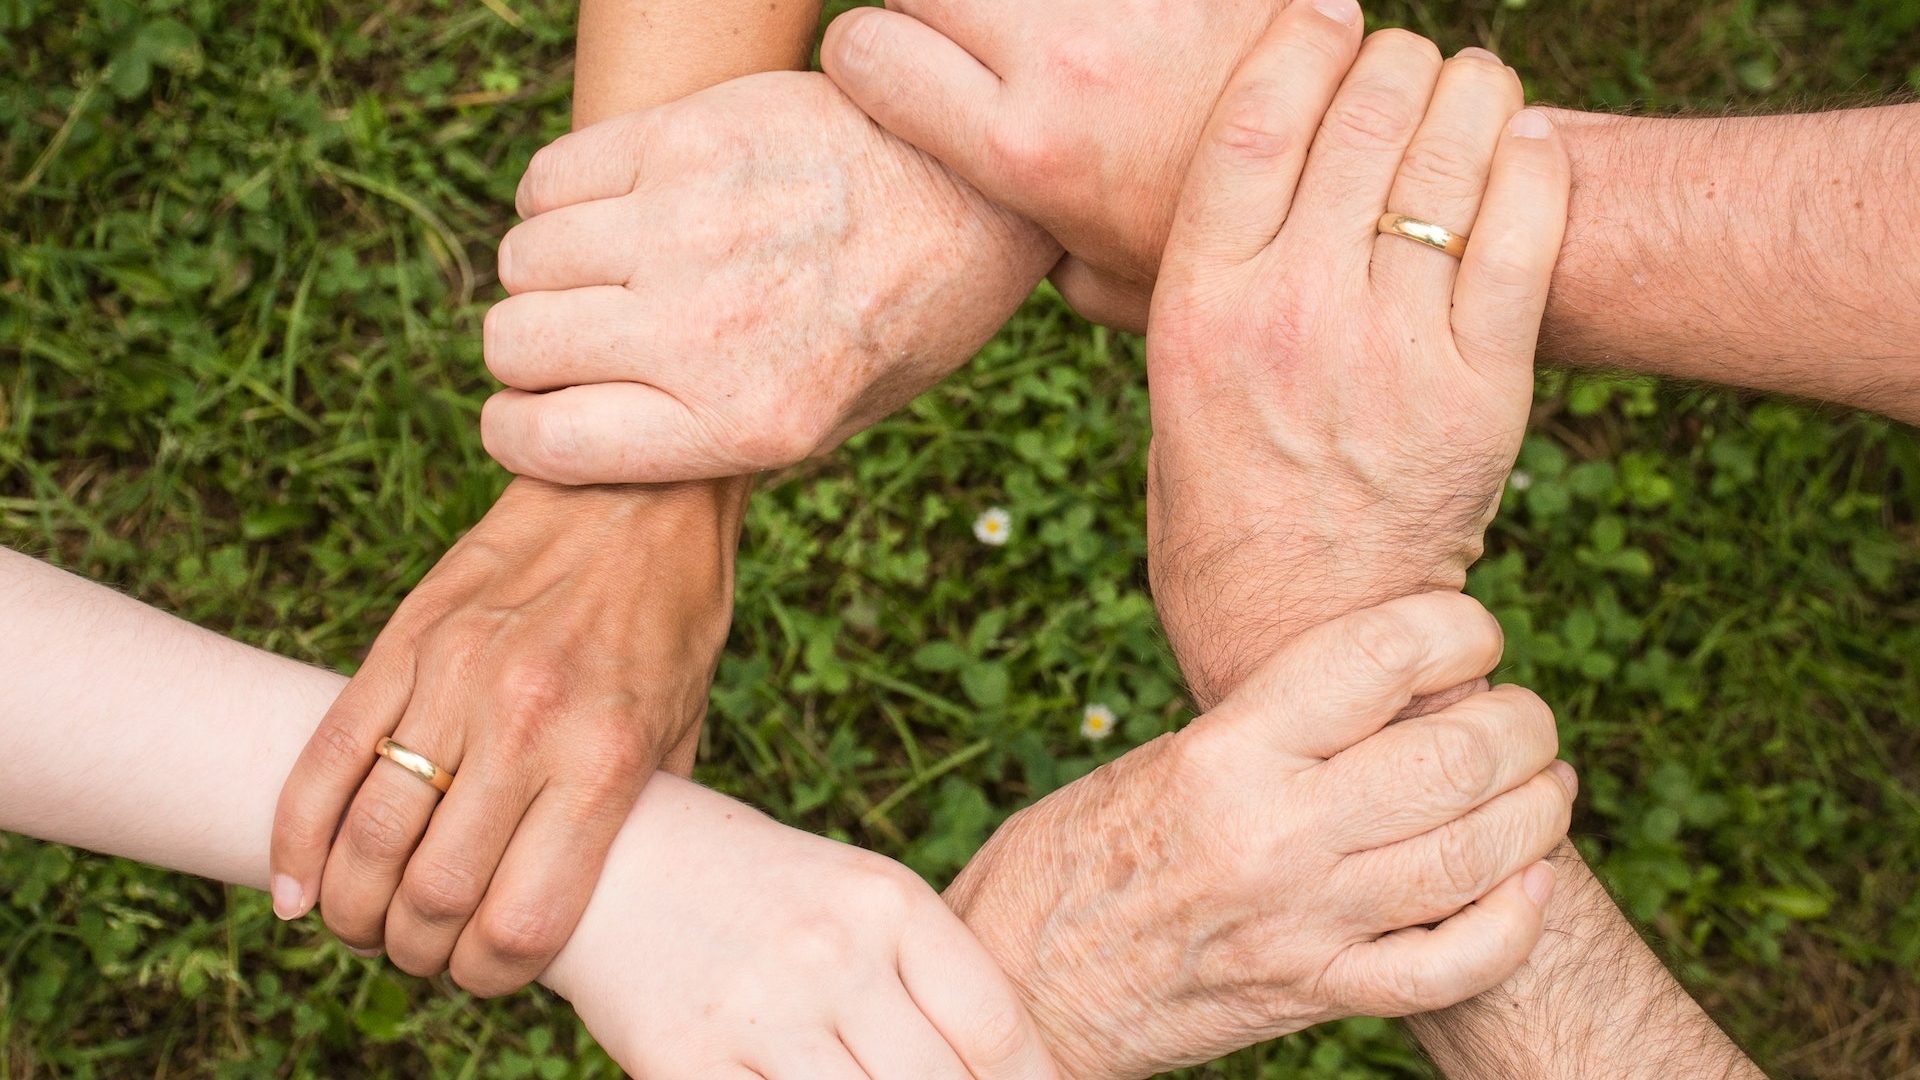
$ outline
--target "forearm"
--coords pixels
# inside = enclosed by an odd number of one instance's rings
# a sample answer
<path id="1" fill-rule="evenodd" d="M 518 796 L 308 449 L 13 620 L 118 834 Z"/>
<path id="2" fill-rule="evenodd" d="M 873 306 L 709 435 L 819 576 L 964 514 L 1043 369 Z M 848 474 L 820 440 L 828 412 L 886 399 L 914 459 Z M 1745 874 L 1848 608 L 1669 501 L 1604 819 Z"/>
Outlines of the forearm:
<path id="1" fill-rule="evenodd" d="M 1920 104 L 1797 115 L 1747 118 L 1659 119 L 1556 113 L 1573 161 L 1574 190 L 1567 238 L 1556 273 L 1541 353 L 1542 361 L 1614 368 L 1797 395 L 1875 410 L 1909 422 L 1920 422 L 1920 261 L 1913 259 L 1904 226 L 1920 217 Z"/>
<path id="2" fill-rule="evenodd" d="M 1681 1076 L 1703 1080 L 1749 1079 L 1763 1075 L 1680 986 L 1627 921 L 1571 845 L 1564 843 L 1553 859 L 1559 873 L 1543 936 L 1526 965 L 1502 987 L 1444 1011 L 1410 1017 L 1407 1024 L 1445 1076 L 1458 1080 L 1504 1080 L 1513 1076 L 1540 1080 L 1658 1080 Z"/>
<path id="3" fill-rule="evenodd" d="M 813 0 L 727 0 L 693 3 L 682 0 L 582 0 L 578 31 L 573 119 L 575 129 L 616 115 L 665 103 L 746 73 L 804 66 L 820 6 Z M 551 527 L 590 529 L 632 523 L 636 551 L 644 555 L 649 537 L 671 543 L 711 523 L 720 542 L 713 555 L 727 582 L 752 480 L 749 476 L 702 483 L 574 489 L 527 478 L 515 478 L 510 491 Z M 698 730 L 667 759 L 668 768 L 684 774 L 691 768 Z"/>

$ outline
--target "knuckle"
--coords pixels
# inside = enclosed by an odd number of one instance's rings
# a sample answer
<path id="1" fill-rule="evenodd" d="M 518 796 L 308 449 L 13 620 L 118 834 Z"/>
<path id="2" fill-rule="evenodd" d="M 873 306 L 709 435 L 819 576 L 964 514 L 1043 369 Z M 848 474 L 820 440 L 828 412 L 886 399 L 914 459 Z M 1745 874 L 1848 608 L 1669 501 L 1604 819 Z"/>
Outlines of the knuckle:
<path id="1" fill-rule="evenodd" d="M 1478 163 L 1481 156 L 1455 136 L 1434 135 L 1423 138 L 1410 149 L 1402 165 L 1402 179 L 1416 188 L 1447 193 L 1465 193 L 1478 190 L 1484 178 L 1484 169 Z"/>
<path id="2" fill-rule="evenodd" d="M 1254 161 L 1269 162 L 1284 159 L 1299 148 L 1303 138 L 1294 129 L 1291 112 L 1282 93 L 1270 84 L 1257 82 L 1234 88 L 1222 106 L 1216 136 L 1220 145 L 1235 156 Z"/>
<path id="3" fill-rule="evenodd" d="M 1424 751 L 1431 761 L 1432 773 L 1443 787 L 1444 793 L 1466 803 L 1477 805 L 1490 795 L 1497 780 L 1497 751 L 1485 729 L 1477 725 L 1456 721 L 1435 721 L 1430 729 Z"/>
<path id="4" fill-rule="evenodd" d="M 536 410 L 532 416 L 526 447 L 530 457 L 547 469 L 563 468 L 579 454 L 581 442 L 579 419 L 570 409 L 556 407 Z"/>
<path id="5" fill-rule="evenodd" d="M 1368 675 L 1384 679 L 1395 679 L 1411 671 L 1421 660 L 1425 645 L 1408 623 L 1388 612 L 1369 610 L 1353 615 L 1347 630 L 1348 646 L 1353 656 L 1368 669 Z"/>
<path id="6" fill-rule="evenodd" d="M 1009 123 L 992 126 L 986 137 L 986 150 L 997 171 L 1013 183 L 1047 189 L 1071 166 L 1061 151 L 1041 129 L 1020 124 Z"/>
<path id="7" fill-rule="evenodd" d="M 1545 283 L 1539 267 L 1529 253 L 1512 244 L 1500 244 L 1478 254 L 1474 280 L 1477 287 L 1496 296 L 1517 300 L 1527 298 L 1542 290 Z"/>
<path id="8" fill-rule="evenodd" d="M 517 187 L 515 199 L 516 212 L 523 218 L 533 217 L 547 209 L 546 198 L 558 154 L 551 144 L 539 149 L 532 155 Z"/>
<path id="9" fill-rule="evenodd" d="M 502 663 L 492 685 L 493 708 L 504 734 L 532 739 L 552 725 L 571 700 L 572 684 L 567 665 L 557 658 L 522 654 Z"/>
<path id="10" fill-rule="evenodd" d="M 367 764 L 373 756 L 373 744 L 347 721 L 328 717 L 314 732 L 310 743 L 318 754 L 324 767 L 331 769 Z"/>
<path id="11" fill-rule="evenodd" d="M 884 54 L 882 48 L 883 18 L 872 15 L 864 9 L 856 8 L 835 19 L 827 31 L 828 43 L 822 48 L 826 55 L 841 65 L 860 70 L 873 70 Z"/>
<path id="12" fill-rule="evenodd" d="M 856 934 L 841 917 L 822 914 L 804 918 L 788 928 L 782 942 L 782 947 L 788 967 L 800 971 L 839 971 L 848 969 L 858 958 L 858 943 Z"/>
<path id="13" fill-rule="evenodd" d="M 408 815 L 398 805 L 383 797 L 363 797 L 356 800 L 348 815 L 343 834 L 352 851 L 369 860 L 381 863 L 397 862 L 410 852 L 414 838 Z"/>
<path id="14" fill-rule="evenodd" d="M 1367 150 L 1385 150 L 1402 145 L 1410 134 L 1417 119 L 1405 92 L 1381 81 L 1372 81 L 1355 87 L 1346 92 L 1326 121 L 1334 135 L 1350 145 Z"/>
<path id="15" fill-rule="evenodd" d="M 1403 28 L 1385 28 L 1371 35 L 1368 44 L 1373 49 L 1394 54 L 1404 62 L 1420 63 L 1432 68 L 1438 68 L 1443 62 L 1443 55 L 1436 44 L 1424 36 Z"/>
<path id="16" fill-rule="evenodd" d="M 410 868 L 401 888 L 401 900 L 423 920 L 434 925 L 458 924 L 465 921 L 477 909 L 486 883 L 476 868 L 463 862 L 440 862 L 422 869 Z"/>
<path id="17" fill-rule="evenodd" d="M 1488 846 L 1483 833 L 1459 821 L 1444 828 L 1438 836 L 1438 855 L 1433 879 L 1429 884 L 1445 898 L 1445 906 L 1468 902 L 1484 894 L 1493 883 L 1488 879 L 1493 861 L 1488 858 Z"/>
<path id="18" fill-rule="evenodd" d="M 1042 63 L 1057 85 L 1056 89 L 1082 92 L 1099 90 L 1113 83 L 1126 68 L 1110 38 L 1098 33 L 1071 33 L 1058 36 L 1044 46 Z"/>
<path id="19" fill-rule="evenodd" d="M 514 966 L 544 964 L 564 946 L 567 933 L 554 906 L 547 904 L 532 904 L 516 902 L 482 912 L 475 921 L 480 943 L 487 952 Z"/>

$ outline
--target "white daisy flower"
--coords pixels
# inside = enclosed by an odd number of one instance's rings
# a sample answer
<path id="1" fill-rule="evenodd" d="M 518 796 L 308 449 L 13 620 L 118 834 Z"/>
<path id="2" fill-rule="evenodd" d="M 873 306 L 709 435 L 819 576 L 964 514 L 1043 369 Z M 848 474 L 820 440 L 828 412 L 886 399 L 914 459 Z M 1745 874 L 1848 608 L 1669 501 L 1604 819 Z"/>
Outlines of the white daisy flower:
<path id="1" fill-rule="evenodd" d="M 1010 538 L 1012 524 L 1010 514 L 1002 508 L 992 507 L 981 513 L 973 524 L 973 533 L 981 543 L 996 547 L 1005 545 Z"/>
<path id="2" fill-rule="evenodd" d="M 1081 734 L 1086 738 L 1093 741 L 1103 740 L 1112 734 L 1116 726 L 1116 716 L 1112 709 L 1104 704 L 1093 703 L 1085 706 L 1080 727 Z"/>

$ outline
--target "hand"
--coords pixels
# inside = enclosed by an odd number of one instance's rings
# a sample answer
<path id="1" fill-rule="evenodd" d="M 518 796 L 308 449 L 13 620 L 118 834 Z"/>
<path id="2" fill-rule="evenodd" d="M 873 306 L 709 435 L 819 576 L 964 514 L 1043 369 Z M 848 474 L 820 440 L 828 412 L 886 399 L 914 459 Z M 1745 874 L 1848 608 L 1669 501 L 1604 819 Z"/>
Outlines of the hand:
<path id="1" fill-rule="evenodd" d="M 538 976 L 566 940 L 590 895 L 607 847 L 658 763 L 688 770 L 711 676 L 730 621 L 733 557 L 745 487 L 653 490 L 557 488 L 523 479 L 454 547 L 405 600 L 299 757 L 278 803 L 272 846 L 274 908 L 286 919 L 304 914 L 318 898 L 327 925 L 352 948 L 385 950 L 400 969 L 422 976 L 450 969 L 459 985 L 482 996 L 508 992 Z M 429 784 L 373 754 L 379 738 L 389 736 L 457 776 L 444 800 Z"/>
<path id="2" fill-rule="evenodd" d="M 1553 127 L 1539 111 L 1524 111 L 1518 78 L 1489 54 L 1469 52 L 1443 64 L 1430 42 L 1400 31 L 1381 31 L 1360 48 L 1360 28 L 1303 3 L 1289 8 L 1232 80 L 1197 153 L 1154 299 L 1147 361 L 1155 432 L 1149 459 L 1149 570 L 1156 601 L 1182 667 L 1203 703 L 1216 699 L 1292 633 L 1353 609 L 1422 590 L 1462 588 L 1523 437 L 1532 401 L 1534 348 L 1568 208 L 1568 162 Z M 1463 261 L 1398 236 L 1376 234 L 1377 221 L 1390 208 L 1472 236 Z"/>
<path id="3" fill-rule="evenodd" d="M 542 981 L 571 1001 L 595 1039 L 632 1075 L 665 1080 L 868 1080 L 1047 1080 L 1055 1075 L 1043 1043 L 1013 989 L 978 942 L 919 877 L 885 858 L 783 826 L 749 808 L 675 777 L 660 776 L 647 786 L 630 827 L 622 833 L 579 930 Z"/>
<path id="4" fill-rule="evenodd" d="M 1048 230 L 1070 252 L 1052 276 L 1064 295 L 1084 316 L 1140 332 L 1188 161 L 1227 78 L 1288 0 L 1214 0 L 1208 3 L 1114 3 L 1109 0 L 1044 0 L 989 4 L 944 0 L 889 0 L 888 9 L 856 8 L 835 19 L 822 42 L 822 67 L 854 101 L 890 132 L 928 152 L 992 199 Z"/>
<path id="5" fill-rule="evenodd" d="M 1553 761 L 1558 744 L 1551 710 L 1527 690 L 1500 686 L 1422 718 L 1390 724 L 1413 697 L 1477 679 L 1495 667 L 1503 644 L 1497 624 L 1477 603 L 1456 593 L 1405 598 L 1313 629 L 1286 646 L 1228 700 L 1184 730 L 1152 742 L 1011 818 L 964 870 L 947 897 L 1021 990 L 1064 1072 L 1077 1078 L 1136 1077 L 1198 1062 L 1326 1020 L 1358 1014 L 1391 1016 L 1443 1007 L 1495 986 L 1519 965 L 1536 943 L 1554 874 L 1541 860 L 1565 833 L 1576 785 L 1571 767 Z"/>
<path id="6" fill-rule="evenodd" d="M 489 312 L 485 332 L 488 367 L 510 387 L 487 402 L 482 430 L 489 453 L 514 472 L 564 483 L 645 482 L 721 477 L 786 466 L 828 450 L 916 396 L 966 361 L 1003 324 L 1059 254 L 1045 234 L 992 205 L 929 158 L 880 131 L 820 74 L 772 73 L 739 79 L 659 108 L 611 120 L 562 138 L 536 155 L 520 188 L 521 223 L 501 242 L 500 275 L 511 296 Z"/>

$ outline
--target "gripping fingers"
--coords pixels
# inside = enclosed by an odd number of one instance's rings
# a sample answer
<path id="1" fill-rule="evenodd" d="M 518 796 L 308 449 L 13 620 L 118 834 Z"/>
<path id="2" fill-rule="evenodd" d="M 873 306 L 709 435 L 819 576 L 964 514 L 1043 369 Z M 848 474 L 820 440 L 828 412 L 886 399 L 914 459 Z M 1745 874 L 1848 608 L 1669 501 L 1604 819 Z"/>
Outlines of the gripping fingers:
<path id="1" fill-rule="evenodd" d="M 589 792 L 553 785 L 541 792 L 518 826 L 477 912 L 460 936 L 450 961 L 454 979 L 461 987 L 481 997 L 491 997 L 517 990 L 541 975 L 570 938 L 591 898 L 607 853 L 639 794 L 638 788 Z"/>
<path id="2" fill-rule="evenodd" d="M 1449 60 L 1444 67 L 1428 111 L 1402 163 L 1386 208 L 1441 226 L 1461 236 L 1471 236 L 1494 156 L 1509 119 L 1523 105 L 1523 92 L 1517 75 L 1486 50 L 1469 49 Z M 1381 235 L 1374 241 L 1373 280 L 1405 303 L 1419 303 L 1423 310 L 1440 311 L 1450 296 L 1460 262 L 1452 256 L 1396 236 Z"/>
<path id="3" fill-rule="evenodd" d="M 901 942 L 897 964 L 901 979 L 917 1010 L 930 1021 L 956 1053 L 974 1080 L 1055 1080 L 1058 1074 L 1039 1032 L 1013 986 L 979 940 L 943 906 L 935 904 L 909 927 Z"/>
<path id="4" fill-rule="evenodd" d="M 1407 885 L 1394 902 L 1382 905 L 1383 896 L 1395 895 L 1374 887 L 1367 903 L 1375 912 L 1376 928 L 1385 930 L 1434 922 L 1456 912 L 1523 867 L 1545 856 L 1565 838 L 1577 785 L 1571 766 L 1559 761 L 1523 785 L 1424 835 L 1347 857 L 1340 871 L 1362 882 L 1399 882 Z"/>
<path id="5" fill-rule="evenodd" d="M 896 990 L 890 994 L 874 993 L 873 998 L 886 1000 L 865 1002 L 867 1011 L 857 1018 L 842 1021 L 841 1040 L 867 1074 L 880 1080 L 975 1080 L 946 1041 L 905 994 Z"/>
<path id="6" fill-rule="evenodd" d="M 460 935 L 481 904 L 496 868 L 532 798 L 519 772 L 487 768 L 480 758 L 470 757 L 445 798 L 435 810 L 425 836 L 408 861 L 394 901 L 387 914 L 385 934 L 387 956 L 400 970 L 423 978 L 445 971 Z"/>
<path id="7" fill-rule="evenodd" d="M 1553 271 L 1565 233 L 1569 204 L 1570 168 L 1563 140 L 1546 112 L 1531 107 L 1513 116 L 1495 154 L 1487 189 L 1454 289 L 1452 322 L 1455 338 L 1465 361 L 1486 376 L 1511 372 L 1514 380 L 1531 380 L 1533 359 Z"/>
<path id="8" fill-rule="evenodd" d="M 387 642 L 383 633 L 363 667 L 335 701 L 301 753 L 279 796 L 271 840 L 271 890 L 275 912 L 282 920 L 303 917 L 319 900 L 322 876 L 336 834 L 355 794 L 375 764 L 375 744 L 397 726 L 413 689 L 412 664 L 400 658 L 405 649 Z"/>
<path id="9" fill-rule="evenodd" d="M 383 946 L 386 917 L 406 868 L 443 795 L 431 785 L 392 762 L 380 758 L 354 797 L 328 860 L 321 884 L 321 909 L 326 926 L 347 945 L 363 952 Z M 433 713 L 416 702 L 393 736 L 396 741 L 457 776 L 460 766 L 460 733 L 434 722 Z"/>
<path id="10" fill-rule="evenodd" d="M 1322 787 L 1330 804 L 1351 806 L 1350 812 L 1336 815 L 1336 839 L 1346 851 L 1357 852 L 1411 838 L 1460 818 L 1463 814 L 1532 779 L 1552 762 L 1560 747 L 1553 710 L 1533 692 L 1520 686 L 1505 685 L 1471 696 L 1439 712 L 1397 723 L 1313 769 L 1310 782 Z"/>
<path id="11" fill-rule="evenodd" d="M 1196 150 L 1168 245 L 1168 271 L 1245 263 L 1265 249 L 1286 221 L 1315 130 L 1359 49 L 1362 19 L 1359 5 L 1351 0 L 1316 0 L 1288 5 L 1232 77 Z"/>
<path id="12" fill-rule="evenodd" d="M 1541 937 L 1545 912 L 1554 888 L 1555 870 L 1543 860 L 1505 880 L 1486 895 L 1432 929 L 1417 927 L 1400 930 L 1345 949 L 1327 970 L 1325 983 L 1340 988 L 1347 1014 L 1397 1016 L 1449 1007 L 1499 985 L 1523 964 Z"/>
<path id="13" fill-rule="evenodd" d="M 653 375 L 653 350 L 648 331 L 654 324 L 644 298 L 622 287 L 604 285 L 552 292 L 525 293 L 505 299 L 489 309 L 483 325 L 484 354 L 490 373 L 508 386 L 533 393 L 575 385 L 617 381 L 644 381 Z"/>
<path id="14" fill-rule="evenodd" d="M 1234 716 L 1251 712 L 1261 721 L 1247 727 L 1259 730 L 1268 745 L 1303 757 L 1327 759 L 1373 735 L 1404 710 L 1415 697 L 1435 693 L 1485 676 L 1498 663 L 1504 640 L 1499 624 L 1476 600 L 1457 593 L 1437 592 L 1401 598 L 1324 623 L 1296 637 L 1259 668 L 1229 699 L 1193 727 L 1231 722 Z"/>
<path id="15" fill-rule="evenodd" d="M 568 485 L 671 482 L 728 477 L 775 466 L 750 463 L 747 455 L 787 448 L 754 443 L 717 449 L 678 398 L 656 387 L 637 383 L 615 382 L 567 387 L 538 395 L 510 389 L 495 394 L 484 405 L 481 420 L 482 445 L 497 462 L 516 474 Z"/>

